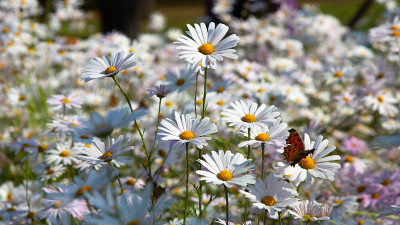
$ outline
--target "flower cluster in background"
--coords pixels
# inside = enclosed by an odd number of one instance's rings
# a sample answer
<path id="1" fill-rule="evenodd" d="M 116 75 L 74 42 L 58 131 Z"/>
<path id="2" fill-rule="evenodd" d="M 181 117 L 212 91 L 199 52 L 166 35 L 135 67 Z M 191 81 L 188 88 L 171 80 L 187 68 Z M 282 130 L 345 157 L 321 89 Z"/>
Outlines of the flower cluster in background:
<path id="1" fill-rule="evenodd" d="M 120 33 L 94 34 L 86 39 L 56 35 L 64 23 L 71 22 L 71 29 L 84 28 L 86 16 L 79 8 L 83 2 L 79 0 L 57 1 L 55 12 L 45 24 L 34 19 L 43 11 L 36 0 L 7 1 L 0 2 L 0 97 L 0 179 L 0 224 L 213 224 L 398 224 L 400 220 L 400 113 L 400 33 L 399 5 L 392 1 L 385 1 L 387 20 L 365 33 L 355 32 L 344 26 L 335 18 L 321 13 L 313 7 L 296 9 L 284 4 L 275 12 L 259 18 L 238 19 L 231 15 L 233 0 L 217 0 L 213 10 L 224 23 L 188 24 L 186 33 L 177 29 L 165 29 L 166 17 L 158 12 L 151 16 L 149 28 L 153 33 L 143 33 L 133 41 Z"/>

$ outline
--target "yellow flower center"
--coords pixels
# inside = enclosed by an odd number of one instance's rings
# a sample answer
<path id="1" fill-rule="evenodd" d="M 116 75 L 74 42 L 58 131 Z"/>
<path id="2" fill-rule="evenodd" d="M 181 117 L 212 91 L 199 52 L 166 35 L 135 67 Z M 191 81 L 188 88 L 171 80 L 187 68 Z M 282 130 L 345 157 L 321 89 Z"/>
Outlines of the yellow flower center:
<path id="1" fill-rule="evenodd" d="M 185 140 L 190 140 L 194 138 L 194 134 L 190 131 L 185 131 L 183 132 L 178 136 L 182 139 Z"/>
<path id="2" fill-rule="evenodd" d="M 271 139 L 270 138 L 268 134 L 264 133 L 261 133 L 259 134 L 254 138 L 258 141 L 265 142 L 267 141 Z"/>
<path id="3" fill-rule="evenodd" d="M 384 179 L 381 184 L 385 186 L 392 184 L 390 183 L 392 182 L 388 179 Z"/>
<path id="4" fill-rule="evenodd" d="M 19 101 L 24 101 L 26 99 L 25 95 L 20 95 L 19 97 Z"/>
<path id="5" fill-rule="evenodd" d="M 126 224 L 129 225 L 139 225 L 140 223 L 140 221 L 138 220 L 133 220 L 128 223 Z"/>
<path id="6" fill-rule="evenodd" d="M 243 116 L 241 120 L 244 122 L 251 123 L 256 122 L 256 117 L 254 115 L 250 114 L 245 114 L 247 115 Z"/>
<path id="7" fill-rule="evenodd" d="M 381 79 L 385 77 L 385 74 L 382 72 L 378 74 L 377 77 L 379 79 Z"/>
<path id="8" fill-rule="evenodd" d="M 61 103 L 62 102 L 65 104 L 70 103 L 70 100 L 67 98 L 63 98 L 65 99 L 61 99 Z"/>
<path id="9" fill-rule="evenodd" d="M 103 160 L 109 158 L 111 158 L 113 154 L 110 152 L 106 152 L 101 156 L 101 160 L 102 158 Z"/>
<path id="10" fill-rule="evenodd" d="M 31 212 L 27 213 L 26 217 L 29 218 L 33 218 L 37 215 L 36 214 L 35 212 Z"/>
<path id="11" fill-rule="evenodd" d="M 302 159 L 301 160 L 299 163 L 299 165 L 304 169 L 308 169 L 306 170 L 314 168 L 315 164 L 315 162 L 311 157 L 307 157 Z"/>
<path id="12" fill-rule="evenodd" d="M 92 188 L 90 186 L 84 185 L 83 187 L 79 188 L 76 192 L 75 196 L 78 197 L 83 195 L 85 191 L 86 192 L 92 192 Z"/>
<path id="13" fill-rule="evenodd" d="M 59 201 L 57 202 L 55 202 L 52 206 L 55 208 L 60 208 L 60 207 L 62 203 Z"/>
<path id="14" fill-rule="evenodd" d="M 172 101 L 168 101 L 170 100 L 166 101 L 165 105 L 168 107 L 171 107 L 173 105 Z"/>
<path id="15" fill-rule="evenodd" d="M 378 96 L 377 99 L 380 103 L 384 102 L 384 98 L 382 96 Z"/>
<path id="16" fill-rule="evenodd" d="M 183 85 L 185 83 L 185 79 L 181 78 L 176 81 L 176 85 L 179 86 Z"/>
<path id="17" fill-rule="evenodd" d="M 335 73 L 334 76 L 339 78 L 343 76 L 343 72 L 339 71 Z"/>
<path id="18" fill-rule="evenodd" d="M 9 32 L 9 28 L 8 27 L 4 27 L 3 29 L 3 33 L 8 33 Z"/>
<path id="19" fill-rule="evenodd" d="M 217 105 L 221 105 L 220 106 L 225 104 L 226 103 L 222 100 L 220 100 L 216 102 Z"/>
<path id="20" fill-rule="evenodd" d="M 345 160 L 345 162 L 353 163 L 354 162 L 354 158 L 352 156 L 348 155 Z"/>
<path id="21" fill-rule="evenodd" d="M 262 203 L 268 206 L 276 205 L 275 204 L 275 199 L 273 197 L 269 196 L 264 196 L 261 200 Z"/>
<path id="22" fill-rule="evenodd" d="M 80 138 L 83 139 L 89 139 L 89 136 L 87 135 L 81 135 Z"/>
<path id="23" fill-rule="evenodd" d="M 343 204 L 341 203 L 343 202 L 339 200 L 335 200 L 335 203 L 339 205 Z"/>
<path id="24" fill-rule="evenodd" d="M 308 223 L 312 222 L 312 217 L 309 215 L 304 215 L 303 218 L 304 218 L 304 222 Z"/>
<path id="25" fill-rule="evenodd" d="M 25 143 L 21 145 L 23 146 L 21 147 L 25 148 L 30 147 L 30 144 L 29 143 Z"/>
<path id="26" fill-rule="evenodd" d="M 364 186 L 358 186 L 357 188 L 357 192 L 360 193 L 364 192 L 366 189 L 366 187 Z"/>
<path id="27" fill-rule="evenodd" d="M 48 146 L 45 144 L 41 144 L 43 145 L 38 146 L 38 150 L 39 152 L 43 152 L 48 149 Z"/>
<path id="28" fill-rule="evenodd" d="M 69 151 L 65 150 L 61 152 L 60 155 L 60 156 L 65 157 L 71 156 L 70 155 Z"/>
<path id="29" fill-rule="evenodd" d="M 54 173 L 55 171 L 51 169 L 49 170 L 48 170 L 46 174 L 49 175 L 55 174 Z"/>
<path id="30" fill-rule="evenodd" d="M 395 37 L 399 36 L 400 35 L 399 31 L 395 30 L 396 31 L 393 31 L 391 35 Z"/>
<path id="31" fill-rule="evenodd" d="M 131 186 L 135 185 L 136 182 L 135 179 L 132 178 L 128 178 L 126 182 L 127 184 Z"/>
<path id="32" fill-rule="evenodd" d="M 16 209 L 12 207 L 11 208 L 7 208 L 7 210 L 5 211 L 12 212 L 16 211 Z"/>
<path id="33" fill-rule="evenodd" d="M 378 199 L 380 197 L 379 193 L 374 193 L 370 196 L 374 199 Z"/>
<path id="34" fill-rule="evenodd" d="M 161 149 L 159 151 L 158 149 L 158 153 L 161 157 L 165 158 L 167 154 L 165 150 Z"/>
<path id="35" fill-rule="evenodd" d="M 227 170 L 224 170 L 220 171 L 217 175 L 218 179 L 222 180 L 223 181 L 227 181 L 231 180 L 233 176 L 231 172 Z"/>
<path id="36" fill-rule="evenodd" d="M 196 102 L 198 106 L 199 105 L 203 104 L 203 100 L 199 99 L 201 100 L 197 100 Z"/>
<path id="37" fill-rule="evenodd" d="M 390 29 L 395 30 L 399 29 L 399 27 L 395 25 L 394 25 L 390 27 Z"/>
<path id="38" fill-rule="evenodd" d="M 218 87 L 216 90 L 217 93 L 220 93 L 224 91 L 224 87 Z"/>
<path id="39" fill-rule="evenodd" d="M 363 225 L 364 223 L 364 219 L 363 221 L 362 219 L 358 221 L 357 225 Z"/>
<path id="40" fill-rule="evenodd" d="M 209 55 L 213 53 L 214 52 L 214 48 L 211 44 L 207 43 L 206 43 L 202 45 L 201 45 L 198 50 L 200 50 L 198 51 L 205 55 Z"/>
<path id="41" fill-rule="evenodd" d="M 115 71 L 116 69 L 117 71 L 117 68 L 113 66 L 110 67 L 109 67 L 105 70 L 105 74 L 109 74 Z"/>

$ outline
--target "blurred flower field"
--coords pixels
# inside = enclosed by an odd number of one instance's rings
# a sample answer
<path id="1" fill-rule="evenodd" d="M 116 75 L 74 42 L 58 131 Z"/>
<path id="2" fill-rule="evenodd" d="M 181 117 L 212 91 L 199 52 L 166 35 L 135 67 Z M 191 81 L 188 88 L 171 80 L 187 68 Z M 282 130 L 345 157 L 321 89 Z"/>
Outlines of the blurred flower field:
<path id="1" fill-rule="evenodd" d="M 383 10 L 373 27 L 364 32 L 351 30 L 334 17 L 321 13 L 314 5 L 305 5 L 298 9 L 284 3 L 275 11 L 263 16 L 250 16 L 244 19 L 231 16 L 234 0 L 217 0 L 212 10 L 222 23 L 200 21 L 187 25 L 187 29 L 167 28 L 168 17 L 158 12 L 150 16 L 146 31 L 133 40 L 116 31 L 106 34 L 92 33 L 86 39 L 66 34 L 66 30 L 73 32 L 91 32 L 93 25 L 89 23 L 92 14 L 81 11 L 82 0 L 57 1 L 47 20 L 40 19 L 43 10 L 36 0 L 5 0 L 0 2 L 0 103 L 0 224 L 122 224 L 126 225 L 171 224 L 358 224 L 400 224 L 400 122 L 399 118 L 400 84 L 400 6 L 397 1 L 385 0 L 376 1 Z M 263 9 L 266 5 L 249 5 L 250 12 Z"/>

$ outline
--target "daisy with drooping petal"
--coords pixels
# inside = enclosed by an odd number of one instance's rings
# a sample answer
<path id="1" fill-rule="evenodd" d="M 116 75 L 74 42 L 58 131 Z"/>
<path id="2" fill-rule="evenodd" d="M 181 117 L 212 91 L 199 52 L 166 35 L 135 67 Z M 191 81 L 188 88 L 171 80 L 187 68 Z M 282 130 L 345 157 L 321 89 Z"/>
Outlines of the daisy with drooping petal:
<path id="1" fill-rule="evenodd" d="M 220 114 L 226 117 L 222 118 L 229 123 L 229 126 L 233 126 L 237 127 L 242 130 L 253 129 L 256 127 L 266 127 L 270 124 L 274 123 L 276 119 L 275 119 L 280 113 L 278 112 L 276 107 L 272 105 L 268 107 L 264 104 L 258 107 L 258 104 L 250 101 L 248 103 L 242 100 L 238 101 L 232 102 L 230 104 L 234 109 L 226 109 Z"/>
<path id="2" fill-rule="evenodd" d="M 309 223 L 313 221 L 330 220 L 329 216 L 321 216 L 321 212 L 325 210 L 326 204 L 321 204 L 315 201 L 312 201 L 304 200 L 293 206 L 289 206 L 294 210 L 287 210 L 295 217 L 293 218 L 299 219 L 303 222 Z"/>
<path id="3" fill-rule="evenodd" d="M 247 145 L 251 145 L 252 147 L 256 147 L 263 143 L 272 143 L 276 140 L 279 139 L 284 140 L 289 134 L 290 133 L 286 130 L 287 124 L 285 123 L 280 123 L 281 119 L 279 117 L 273 124 L 270 128 L 265 128 L 255 127 L 255 129 L 252 129 L 250 133 L 251 140 L 240 143 L 238 146 L 240 148 Z M 248 133 L 244 132 L 240 132 L 247 137 Z"/>
<path id="4" fill-rule="evenodd" d="M 208 29 L 204 23 L 194 25 L 194 29 L 189 23 L 186 27 L 190 30 L 186 32 L 190 37 L 183 35 L 174 44 L 179 45 L 175 47 L 181 51 L 178 57 L 192 64 L 192 68 L 202 67 L 209 66 L 214 69 L 217 67 L 217 61 L 222 61 L 224 56 L 225 57 L 233 59 L 237 59 L 236 50 L 231 48 L 236 46 L 239 41 L 239 37 L 237 35 L 233 34 L 223 40 L 222 40 L 229 28 L 229 27 L 223 24 L 218 24 L 217 28 L 213 22 L 209 24 Z"/>
<path id="5" fill-rule="evenodd" d="M 305 132 L 304 139 L 304 146 L 306 150 L 314 149 L 314 152 L 302 159 L 293 167 L 288 163 L 280 162 L 275 165 L 280 168 L 284 176 L 290 176 L 289 179 L 290 181 L 294 181 L 295 186 L 298 186 L 301 182 L 305 180 L 309 183 L 313 180 L 314 177 L 331 180 L 332 181 L 334 180 L 335 170 L 341 168 L 340 163 L 330 162 L 332 161 L 341 159 L 342 158 L 338 155 L 325 156 L 335 150 L 336 146 L 331 146 L 326 148 L 329 142 L 320 135 L 315 142 L 311 142 L 309 135 Z"/>
<path id="6" fill-rule="evenodd" d="M 175 111 L 175 121 L 168 118 L 161 121 L 161 125 L 159 134 L 162 140 L 173 141 L 177 142 L 171 148 L 176 148 L 181 146 L 186 143 L 190 143 L 195 145 L 198 148 L 202 149 L 203 147 L 208 145 L 207 140 L 211 140 L 210 136 L 209 138 L 204 136 L 218 132 L 216 125 L 210 122 L 210 118 L 207 117 L 203 119 L 199 117 L 193 118 L 190 114 L 180 115 Z"/>
<path id="7" fill-rule="evenodd" d="M 107 137 L 106 141 L 102 142 L 98 137 L 94 137 L 93 141 L 93 147 L 85 147 L 82 152 L 88 156 L 79 157 L 94 164 L 101 163 L 107 163 L 115 159 L 120 155 L 126 152 L 134 149 L 134 146 L 124 147 L 130 140 L 129 138 L 126 139 L 125 140 L 121 134 L 116 141 L 113 138 Z"/>
<path id="8" fill-rule="evenodd" d="M 169 94 L 174 91 L 174 90 L 170 88 L 166 88 L 166 86 L 164 85 L 158 85 L 160 86 L 156 86 L 155 89 L 148 89 L 149 93 L 149 97 L 152 97 L 154 95 L 158 97 L 159 98 L 163 98 L 167 96 Z"/>
<path id="9" fill-rule="evenodd" d="M 97 78 L 103 79 L 106 77 L 110 77 L 115 75 L 119 72 L 134 66 L 136 63 L 135 54 L 132 52 L 128 52 L 123 51 L 119 52 L 111 52 L 111 59 L 107 56 L 103 56 L 103 58 L 99 58 L 97 57 L 92 59 L 86 64 L 81 72 L 82 77 L 80 78 L 86 82 L 95 79 L 99 79 Z"/>
<path id="10" fill-rule="evenodd" d="M 220 185 L 222 184 L 229 188 L 233 187 L 234 184 L 244 187 L 248 184 L 255 184 L 255 174 L 244 174 L 253 169 L 256 166 L 253 164 L 248 164 L 252 161 L 250 159 L 246 159 L 242 154 L 238 153 L 234 155 L 229 150 L 225 152 L 222 149 L 217 152 L 212 150 L 211 154 L 207 154 L 202 156 L 205 161 L 199 159 L 198 161 L 209 171 L 199 170 L 196 171 L 196 173 L 202 176 L 198 180 L 203 180 L 209 183 L 211 182 L 216 185 Z"/>
<path id="11" fill-rule="evenodd" d="M 276 177 L 271 173 L 266 180 L 258 179 L 256 183 L 252 186 L 245 188 L 250 192 L 243 191 L 239 191 L 242 193 L 248 198 L 253 201 L 254 201 L 253 206 L 259 209 L 267 210 L 270 216 L 276 215 L 276 212 L 281 212 L 286 206 L 294 204 L 298 201 L 296 197 L 298 194 L 294 186 L 280 178 Z"/>

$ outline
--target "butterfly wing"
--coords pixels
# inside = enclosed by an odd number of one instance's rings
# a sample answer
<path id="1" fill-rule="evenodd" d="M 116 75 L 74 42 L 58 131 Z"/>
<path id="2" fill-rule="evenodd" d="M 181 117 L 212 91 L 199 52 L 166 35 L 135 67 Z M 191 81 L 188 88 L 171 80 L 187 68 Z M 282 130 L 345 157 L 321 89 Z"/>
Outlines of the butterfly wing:
<path id="1" fill-rule="evenodd" d="M 292 160 L 293 161 L 289 164 L 294 167 L 297 163 L 299 163 L 302 159 L 307 157 L 308 155 L 313 153 L 314 151 L 314 149 L 310 150 L 307 150 L 299 152 L 297 154 L 293 156 Z"/>
<path id="2" fill-rule="evenodd" d="M 300 162 L 300 160 L 308 156 L 309 154 L 314 152 L 314 148 L 313 150 L 305 150 L 305 147 L 303 142 L 299 134 L 296 130 L 292 128 L 292 129 L 289 130 L 289 136 L 286 140 L 286 147 L 284 147 L 284 151 L 282 154 L 287 162 L 292 166 L 296 166 L 295 165 Z"/>
<path id="3" fill-rule="evenodd" d="M 289 145 L 294 147 L 300 151 L 304 151 L 305 149 L 304 143 L 303 142 L 299 134 L 296 130 L 292 128 L 292 129 L 289 130 L 289 136 L 286 140 L 286 145 Z"/>
<path id="4" fill-rule="evenodd" d="M 284 148 L 284 152 L 282 154 L 287 162 L 291 162 L 294 158 L 294 156 L 298 153 L 298 149 L 297 149 L 293 146 L 289 145 L 285 147 Z"/>

